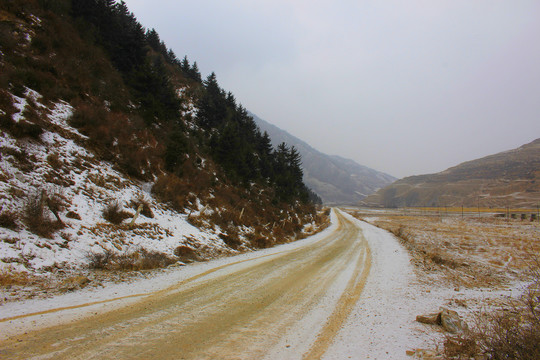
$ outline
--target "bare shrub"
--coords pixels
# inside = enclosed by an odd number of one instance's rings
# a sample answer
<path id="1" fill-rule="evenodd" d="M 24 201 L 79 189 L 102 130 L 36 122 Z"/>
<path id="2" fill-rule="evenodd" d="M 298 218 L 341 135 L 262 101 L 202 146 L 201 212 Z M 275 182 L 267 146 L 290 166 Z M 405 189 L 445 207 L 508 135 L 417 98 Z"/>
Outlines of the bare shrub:
<path id="1" fill-rule="evenodd" d="M 176 259 L 168 255 L 168 254 L 156 251 L 148 251 L 144 249 L 137 253 L 139 255 L 137 260 L 136 265 L 138 269 L 149 269 L 165 267 L 174 263 L 177 261 Z"/>
<path id="2" fill-rule="evenodd" d="M 179 260 L 186 263 L 194 261 L 200 260 L 200 258 L 195 249 L 185 245 L 179 245 L 174 251 L 175 256 L 177 256 Z"/>
<path id="3" fill-rule="evenodd" d="M 154 218 L 154 216 L 150 203 L 147 199 L 142 196 L 140 196 L 136 199 L 131 201 L 131 207 L 136 210 L 137 210 L 140 205 L 142 205 L 142 209 L 140 214 L 148 218 Z"/>
<path id="4" fill-rule="evenodd" d="M 445 354 L 447 358 L 460 358 L 481 355 L 490 359 L 508 359 L 527 360 L 540 359 L 540 264 L 536 258 L 532 269 L 533 281 L 521 298 L 509 309 L 500 309 L 492 314 L 479 315 L 475 329 L 459 337 L 448 338 L 445 342 Z"/>
<path id="5" fill-rule="evenodd" d="M 172 205 L 173 208 L 178 211 L 182 211 L 188 204 L 188 195 L 190 191 L 190 185 L 185 181 L 174 175 L 168 174 L 170 175 L 163 175 L 159 177 L 152 188 L 152 191 L 159 199 Z"/>
<path id="6" fill-rule="evenodd" d="M 60 202 L 56 196 L 51 197 L 47 195 L 46 191 L 42 190 L 35 194 L 28 196 L 25 204 L 24 213 L 25 222 L 31 232 L 42 237 L 51 238 L 56 231 L 64 227 L 64 225 L 58 218 L 56 221 L 51 219 L 46 210 L 46 205 L 51 211 L 55 211 L 60 208 Z"/>
<path id="7" fill-rule="evenodd" d="M 81 129 L 86 130 L 95 128 L 105 123 L 105 120 L 107 116 L 107 110 L 103 106 L 80 102 L 76 107 L 72 115 L 68 121 L 71 126 Z"/>
<path id="8" fill-rule="evenodd" d="M 242 243 L 238 237 L 237 235 L 224 234 L 220 234 L 219 236 L 227 245 L 233 249 L 238 249 L 238 247 L 242 245 Z"/>
<path id="9" fill-rule="evenodd" d="M 124 210 L 118 201 L 111 201 L 103 210 L 102 214 L 105 220 L 106 220 L 113 224 L 118 225 L 123 221 L 128 218 L 132 217 L 132 214 Z"/>
<path id="10" fill-rule="evenodd" d="M 87 257 L 88 263 L 88 267 L 92 270 L 104 270 L 108 267 L 111 262 L 111 260 L 114 256 L 113 252 L 107 249 L 102 252 L 93 252 L 88 254 Z"/>
<path id="11" fill-rule="evenodd" d="M 8 211 L 3 211 L 5 212 L 0 213 L 0 227 L 3 227 L 12 230 L 16 230 L 18 229 L 17 218 L 18 218 L 16 213 Z"/>
<path id="12" fill-rule="evenodd" d="M 141 250 L 125 254 L 116 254 L 110 250 L 106 250 L 101 253 L 91 253 L 87 255 L 88 265 L 91 270 L 107 270 L 111 271 L 116 270 L 130 271 L 145 270 L 165 267 L 176 262 L 177 259 L 165 253 L 154 251 L 150 251 L 142 248 Z"/>

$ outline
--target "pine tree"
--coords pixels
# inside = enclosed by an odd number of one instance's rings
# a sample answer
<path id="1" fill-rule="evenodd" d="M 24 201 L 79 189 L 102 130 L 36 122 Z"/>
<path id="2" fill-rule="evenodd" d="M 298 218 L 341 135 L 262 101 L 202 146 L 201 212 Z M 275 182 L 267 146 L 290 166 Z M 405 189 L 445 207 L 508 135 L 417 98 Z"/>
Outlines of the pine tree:
<path id="1" fill-rule="evenodd" d="M 224 125 L 227 118 L 227 106 L 225 96 L 217 81 L 215 73 L 211 73 L 204 82 L 205 91 L 198 105 L 199 109 L 198 115 L 198 119 L 201 126 L 206 129 L 216 128 Z"/>

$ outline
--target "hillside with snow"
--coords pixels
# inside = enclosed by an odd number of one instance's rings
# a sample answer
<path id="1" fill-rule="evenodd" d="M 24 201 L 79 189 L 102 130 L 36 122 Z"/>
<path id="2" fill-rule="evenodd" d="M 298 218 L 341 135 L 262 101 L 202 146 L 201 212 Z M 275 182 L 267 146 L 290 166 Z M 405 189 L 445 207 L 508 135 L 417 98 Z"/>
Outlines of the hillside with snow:
<path id="1" fill-rule="evenodd" d="M 220 237 L 219 229 L 202 231 L 187 221 L 188 214 L 182 214 L 157 201 L 150 192 L 151 184 L 129 180 L 109 163 L 99 160 L 94 154 L 78 144 L 85 142 L 86 137 L 67 124 L 67 120 L 72 113 L 72 106 L 60 101 L 53 106 L 48 117 L 58 132 L 44 131 L 39 141 L 30 139 L 16 139 L 3 131 L 0 140 L 2 155 L 0 162 L 0 206 L 6 227 L 0 227 L 0 265 L 19 271 L 41 271 L 63 268 L 75 268 L 88 265 L 92 254 L 110 251 L 126 254 L 139 252 L 143 249 L 149 252 L 161 252 L 173 257 L 177 248 L 183 246 L 193 247 L 202 258 L 233 252 Z M 149 204 L 151 214 L 141 214 L 131 227 L 127 218 L 120 226 L 107 222 L 103 216 L 104 210 L 116 201 L 132 219 L 140 203 Z M 57 204 L 62 225 L 58 226 L 53 213 L 45 204 L 39 204 L 42 194 Z M 19 112 L 13 117 L 21 122 L 23 110 L 28 106 L 26 98 L 15 98 Z M 41 218 L 34 232 L 25 224 L 31 214 Z M 44 110 L 37 92 L 28 90 L 26 96 Z M 190 216 L 197 217 L 202 209 L 200 202 L 196 202 Z M 38 213 L 31 213 L 35 206 L 40 207 Z M 8 224 L 9 217 L 13 224 Z"/>
<path id="2" fill-rule="evenodd" d="M 9 287 L 35 278 L 94 270 L 141 270 L 214 258 L 290 242 L 316 232 L 327 218 L 311 201 L 309 191 L 302 181 L 299 155 L 291 147 L 273 148 L 232 94 L 222 89 L 213 73 L 203 81 L 195 63 L 178 59 L 153 29 L 144 29 L 124 3 L 88 1 L 73 1 L 70 7 L 34 1 L 11 3 L 0 11 L 0 282 Z"/>

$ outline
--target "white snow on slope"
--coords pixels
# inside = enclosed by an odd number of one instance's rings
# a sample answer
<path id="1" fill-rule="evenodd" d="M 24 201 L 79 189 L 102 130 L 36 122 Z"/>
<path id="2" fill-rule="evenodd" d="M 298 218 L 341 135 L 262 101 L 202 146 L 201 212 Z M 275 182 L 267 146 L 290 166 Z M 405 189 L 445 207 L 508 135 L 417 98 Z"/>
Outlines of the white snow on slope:
<path id="1" fill-rule="evenodd" d="M 158 251 L 172 255 L 178 246 L 183 245 L 193 247 L 207 255 L 232 252 L 219 237 L 219 231 L 202 231 L 187 222 L 187 215 L 174 211 L 155 200 L 148 190 L 152 186 L 127 179 L 109 163 L 99 160 L 81 145 L 87 138 L 67 123 L 74 109 L 66 102 L 59 102 L 51 106 L 47 118 L 59 131 L 45 131 L 38 141 L 27 138 L 17 139 L 4 132 L 0 132 L 0 212 L 17 214 L 18 227 L 15 231 L 0 226 L 0 271 L 27 271 L 44 274 L 57 269 L 74 269 L 86 265 L 89 254 L 109 250 L 114 252 L 129 253 L 143 248 L 149 251 Z M 60 216 L 66 227 L 54 233 L 53 238 L 43 238 L 29 231 L 25 224 L 24 213 L 29 197 L 38 195 L 43 190 L 50 196 L 60 199 L 63 206 Z M 117 201 L 132 214 L 136 213 L 132 203 L 141 198 L 151 204 L 154 218 L 146 218 L 141 215 L 133 229 L 111 225 L 104 220 L 102 211 L 110 202 Z M 27 89 L 25 98 L 14 97 L 14 103 L 18 111 L 13 117 L 17 121 L 23 118 L 22 112 L 28 105 L 28 99 L 32 99 L 39 109 L 45 109 L 37 92 Z M 80 220 L 65 217 L 69 210 L 81 216 Z M 54 219 L 51 213 L 47 210 L 49 218 Z"/>

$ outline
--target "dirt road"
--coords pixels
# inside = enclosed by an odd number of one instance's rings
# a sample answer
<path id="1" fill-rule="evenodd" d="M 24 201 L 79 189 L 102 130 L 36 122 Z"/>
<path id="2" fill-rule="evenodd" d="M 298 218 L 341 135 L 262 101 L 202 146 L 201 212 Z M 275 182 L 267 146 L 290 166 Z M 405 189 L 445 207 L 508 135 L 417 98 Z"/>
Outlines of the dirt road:
<path id="1" fill-rule="evenodd" d="M 44 359 L 229 359 L 296 358 L 317 359 L 323 355 L 359 297 L 370 269 L 371 259 L 370 251 L 359 227 L 336 211 L 337 228 L 315 242 L 306 241 L 306 246 L 240 261 L 217 267 L 185 280 L 166 289 L 147 294 L 138 301 L 112 311 L 99 313 L 83 319 L 21 334 L 0 341 L 0 358 L 21 359 L 37 358 Z M 15 325 L 20 320 L 40 316 L 30 314 L 20 317 L 0 319 L 0 329 Z"/>

